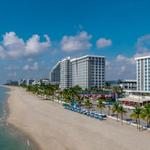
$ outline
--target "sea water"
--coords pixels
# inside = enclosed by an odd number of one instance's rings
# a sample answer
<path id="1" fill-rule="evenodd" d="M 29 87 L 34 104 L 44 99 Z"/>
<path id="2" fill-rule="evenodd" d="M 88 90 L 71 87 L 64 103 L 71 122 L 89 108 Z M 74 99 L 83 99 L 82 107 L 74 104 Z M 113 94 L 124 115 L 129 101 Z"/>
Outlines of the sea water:
<path id="1" fill-rule="evenodd" d="M 7 98 L 8 94 L 7 96 L 8 89 L 3 87 L 0 87 L 0 150 L 32 150 L 31 145 L 30 147 L 27 141 L 28 141 L 28 140 L 18 132 L 7 125 L 6 120 L 7 113 L 6 108 L 6 102 Z"/>

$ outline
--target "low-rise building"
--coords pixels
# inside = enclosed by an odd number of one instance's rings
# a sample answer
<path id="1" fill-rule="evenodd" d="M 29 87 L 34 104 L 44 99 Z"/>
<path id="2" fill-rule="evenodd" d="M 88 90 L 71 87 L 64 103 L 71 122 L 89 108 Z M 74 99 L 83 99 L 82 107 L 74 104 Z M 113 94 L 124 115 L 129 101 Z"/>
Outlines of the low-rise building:
<path id="1" fill-rule="evenodd" d="M 32 79 L 22 79 L 18 81 L 18 85 L 22 85 L 23 84 L 29 86 L 27 85 L 32 85 L 32 83 L 36 80 Z"/>
<path id="2" fill-rule="evenodd" d="M 40 79 L 40 83 L 46 85 L 50 84 L 50 80 L 46 78 L 42 78 L 44 79 Z"/>
<path id="3" fill-rule="evenodd" d="M 121 87 L 125 90 L 137 90 L 137 81 L 135 80 L 121 80 L 119 84 L 120 86 Z"/>

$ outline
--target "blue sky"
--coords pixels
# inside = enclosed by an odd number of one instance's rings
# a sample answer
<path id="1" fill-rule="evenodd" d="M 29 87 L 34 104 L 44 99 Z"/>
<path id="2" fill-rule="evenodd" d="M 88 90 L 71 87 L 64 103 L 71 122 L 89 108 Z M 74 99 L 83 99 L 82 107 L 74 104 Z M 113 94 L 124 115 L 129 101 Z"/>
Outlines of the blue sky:
<path id="1" fill-rule="evenodd" d="M 44 77 L 48 77 L 49 69 L 60 59 L 67 56 L 75 57 L 87 54 L 102 55 L 106 56 L 107 61 L 106 65 L 107 79 L 117 79 L 124 78 L 135 79 L 135 64 L 134 57 L 141 55 L 149 55 L 150 47 L 150 1 L 146 0 L 89 0 L 15 0 L 11 1 L 3 0 L 0 5 L 0 64 L 1 70 L 0 77 L 0 81 L 4 81 L 8 79 L 18 79 L 24 77 L 37 78 Z"/>

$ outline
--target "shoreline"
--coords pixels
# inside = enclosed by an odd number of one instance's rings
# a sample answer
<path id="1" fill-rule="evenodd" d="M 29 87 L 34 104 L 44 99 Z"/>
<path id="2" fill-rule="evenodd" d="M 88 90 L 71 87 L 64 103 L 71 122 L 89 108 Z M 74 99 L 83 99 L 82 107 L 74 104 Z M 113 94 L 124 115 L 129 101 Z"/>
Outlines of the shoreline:
<path id="1" fill-rule="evenodd" d="M 10 123 L 8 120 L 10 114 L 10 110 L 8 102 L 9 101 L 10 91 L 12 90 L 11 87 L 7 86 L 0 86 L 8 89 L 7 93 L 6 91 L 6 100 L 4 105 L 6 113 L 4 117 L 5 117 L 5 121 L 4 122 L 6 126 L 7 127 L 15 134 L 16 134 L 22 138 L 27 146 L 32 150 L 41 150 L 41 149 L 38 143 L 36 142 L 35 141 L 31 136 L 32 135 L 30 135 L 26 133 L 20 128 L 16 127 L 15 125 Z"/>
<path id="2" fill-rule="evenodd" d="M 147 131 L 138 132 L 135 127 L 124 124 L 123 126 L 119 123 L 111 119 L 108 119 L 103 121 L 99 121 L 77 113 L 70 111 L 66 110 L 60 105 L 50 101 L 42 101 L 36 96 L 32 94 L 27 92 L 23 89 L 18 87 L 12 87 L 8 101 L 8 105 L 10 109 L 9 115 L 7 121 L 21 131 L 26 135 L 35 141 L 35 144 L 39 144 L 41 150 L 48 150 L 52 149 L 59 150 L 100 150 L 98 149 L 105 150 L 141 150 L 145 149 L 150 146 L 149 140 L 150 136 L 149 132 Z"/>

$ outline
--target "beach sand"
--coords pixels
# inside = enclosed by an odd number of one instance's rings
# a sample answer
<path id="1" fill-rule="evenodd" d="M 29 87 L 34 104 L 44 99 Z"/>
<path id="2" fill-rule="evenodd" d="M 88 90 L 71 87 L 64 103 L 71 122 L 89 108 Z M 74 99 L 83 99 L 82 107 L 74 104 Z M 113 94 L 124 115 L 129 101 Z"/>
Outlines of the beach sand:
<path id="1" fill-rule="evenodd" d="M 139 132 L 136 128 L 128 125 L 121 125 L 121 123 L 110 119 L 103 121 L 96 120 L 83 115 L 66 110 L 60 105 L 50 101 L 42 101 L 37 97 L 21 88 L 15 87 L 10 87 L 8 102 L 9 114 L 7 120 L 8 123 L 14 126 L 30 137 L 32 139 L 38 144 L 41 150 L 143 150 L 150 149 L 150 131 L 143 131 Z"/>

